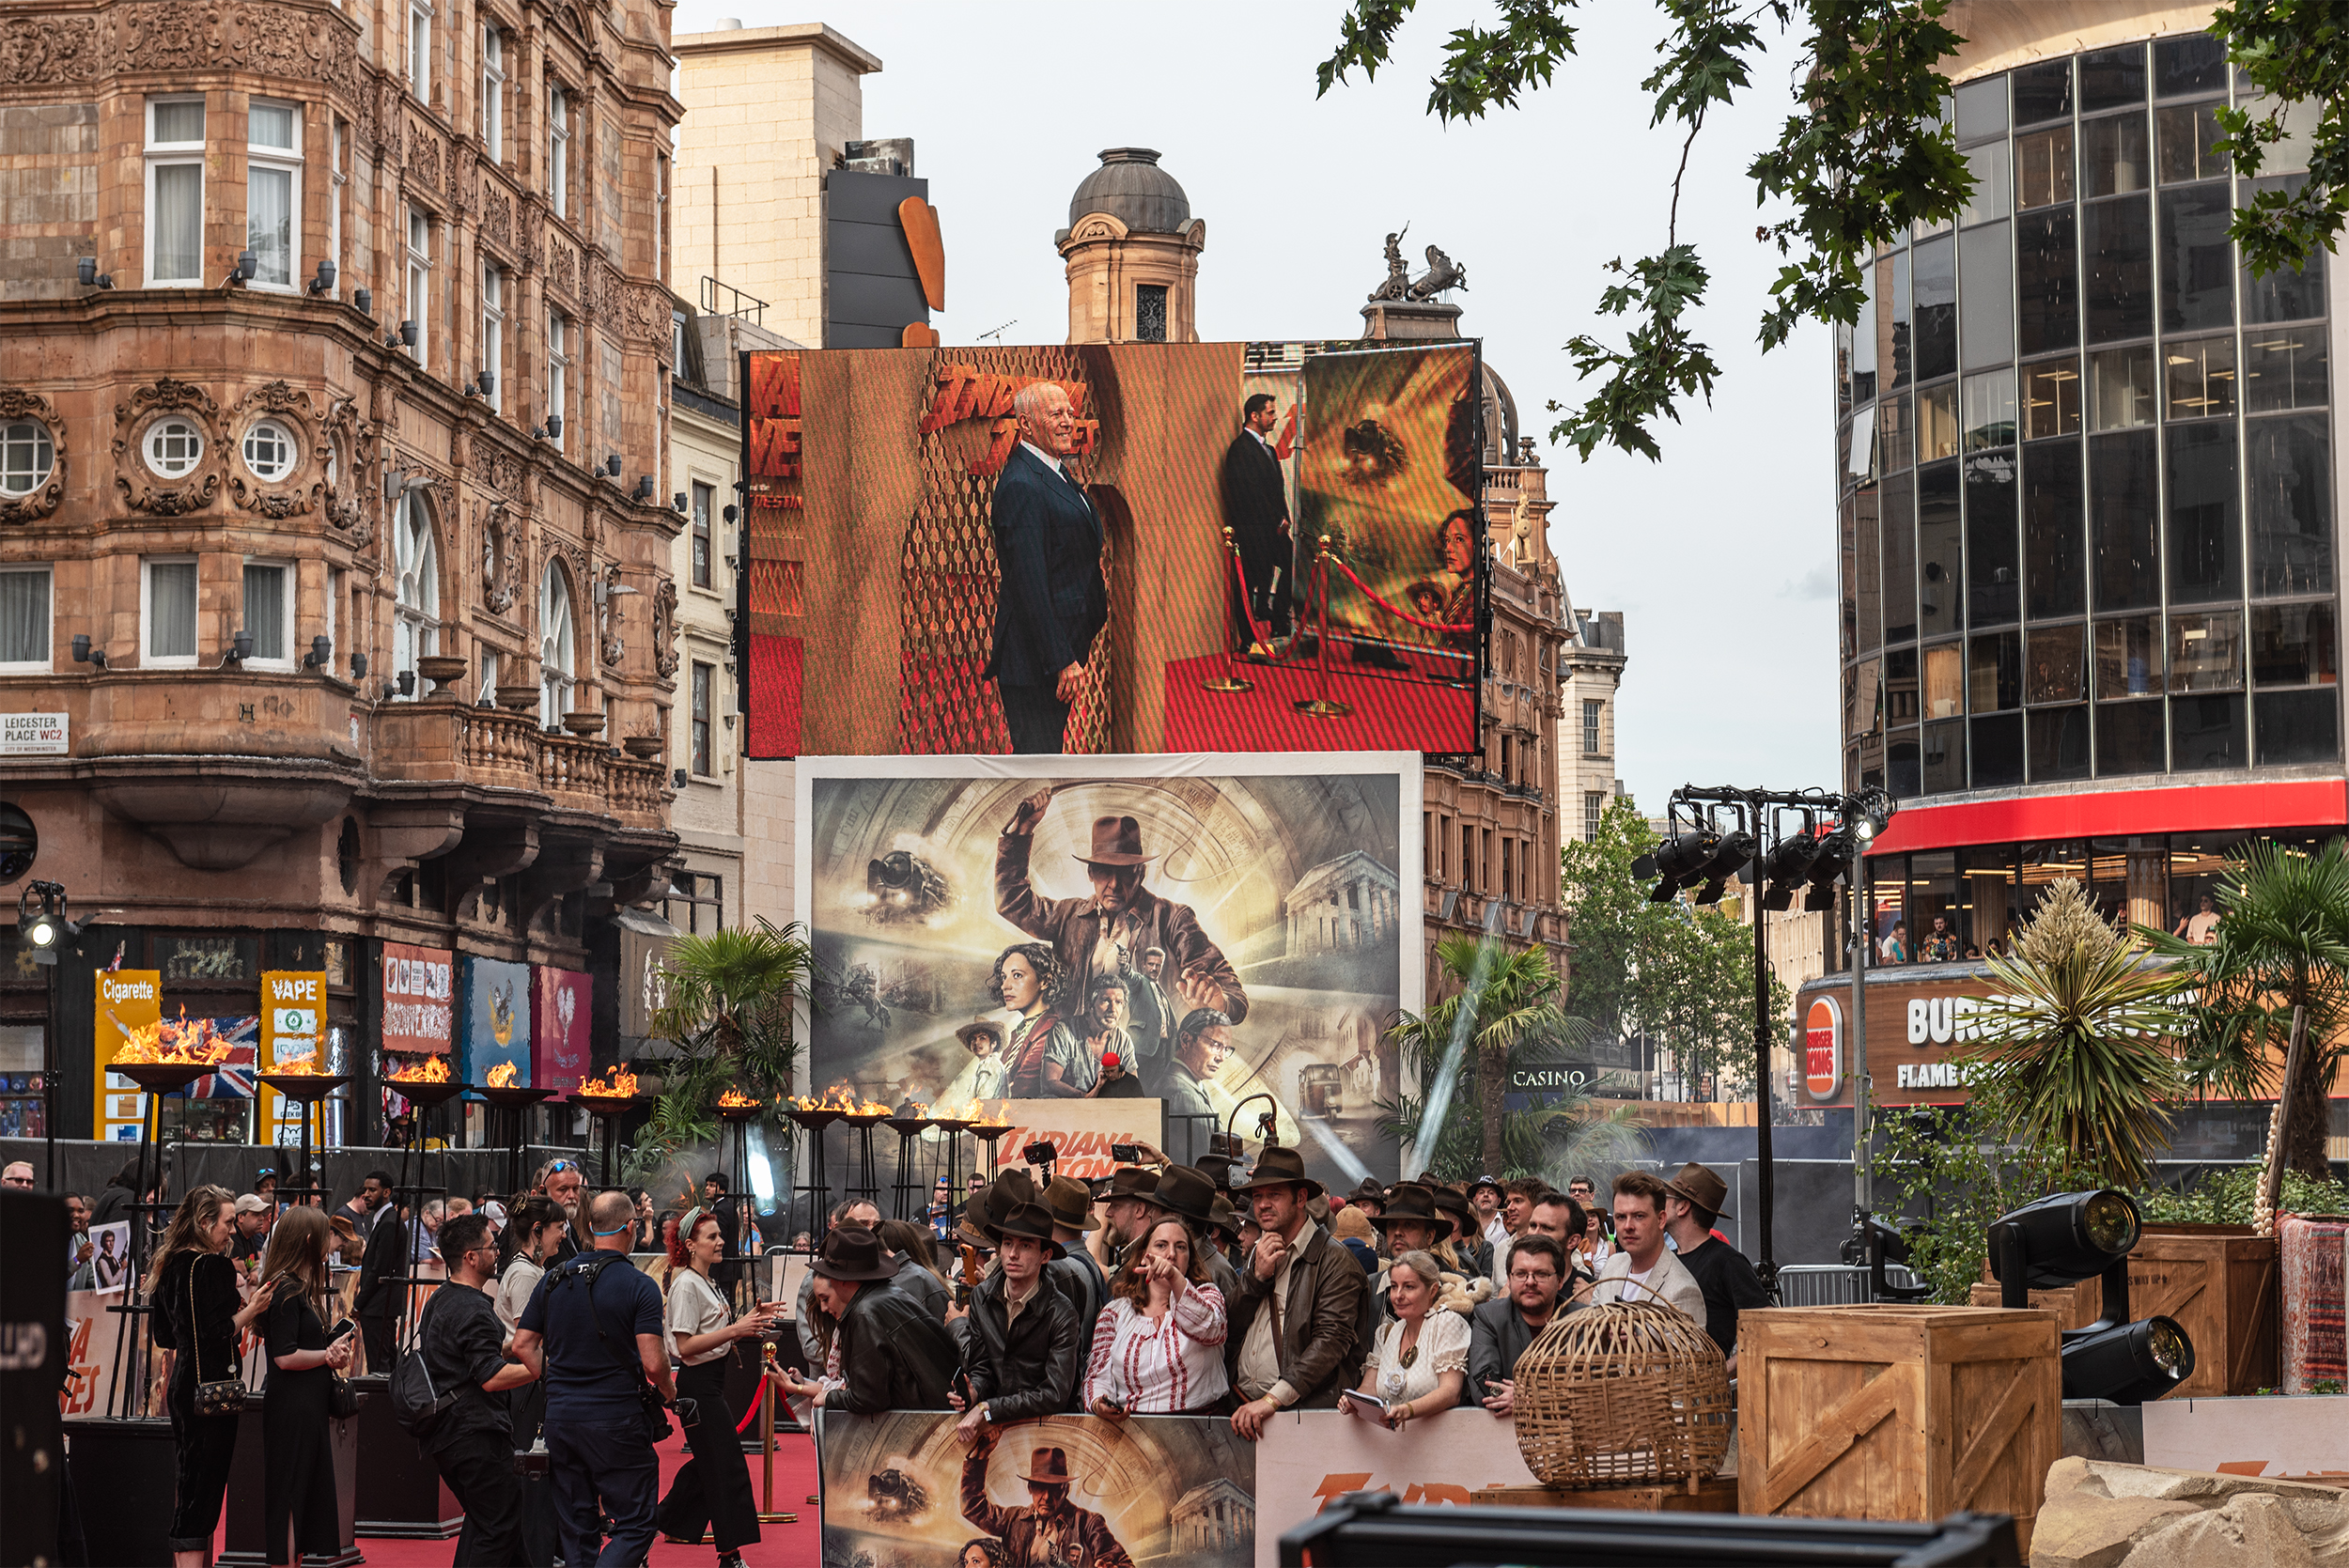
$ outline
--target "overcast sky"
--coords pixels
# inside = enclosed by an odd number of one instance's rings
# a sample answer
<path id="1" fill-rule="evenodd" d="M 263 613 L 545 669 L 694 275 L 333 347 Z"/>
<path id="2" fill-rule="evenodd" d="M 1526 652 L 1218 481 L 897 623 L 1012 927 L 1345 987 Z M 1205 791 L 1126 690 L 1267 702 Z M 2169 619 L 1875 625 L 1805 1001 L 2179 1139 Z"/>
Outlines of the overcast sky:
<path id="1" fill-rule="evenodd" d="M 1832 394 L 1827 333 L 1813 327 L 1766 358 L 1754 331 L 1778 258 L 1751 239 L 1760 216 L 1743 169 L 1791 109 L 1789 47 L 1765 66 L 1748 101 L 1709 123 L 1689 163 L 1680 234 L 1700 245 L 1715 284 L 1696 328 L 1725 371 L 1716 398 L 1661 432 L 1662 462 L 1604 452 L 1586 464 L 1548 440 L 1548 402 L 1582 396 L 1563 344 L 1583 330 L 1620 336 L 1621 324 L 1595 316 L 1605 262 L 1661 248 L 1680 138 L 1674 127 L 1653 128 L 1638 84 L 1654 67 L 1663 23 L 1650 8 L 1615 1 L 1579 11 L 1579 54 L 1518 109 L 1448 130 L 1425 115 L 1426 79 L 1452 27 L 1492 17 L 1490 6 L 1424 0 L 1378 78 L 1315 98 L 1315 67 L 1328 53 L 1345 8 L 1329 0 L 1049 6 L 866 1 L 831 12 L 750 0 L 682 0 L 672 19 L 680 35 L 738 16 L 750 27 L 823 20 L 883 59 L 884 70 L 863 79 L 865 135 L 911 137 L 947 241 L 949 309 L 935 320 L 946 343 L 970 343 L 1009 321 L 1003 342 L 1064 342 L 1067 318 L 1064 269 L 1051 245 L 1074 188 L 1111 146 L 1156 147 L 1208 229 L 1199 276 L 1198 330 L 1205 340 L 1353 336 L 1365 295 L 1383 277 L 1382 235 L 1408 221 L 1408 255 L 1438 243 L 1467 269 L 1462 331 L 1481 337 L 1550 471 L 1551 540 L 1576 606 L 1626 613 L 1628 662 L 1618 715 L 1616 771 L 1652 815 L 1679 784 L 1834 786 L 1836 774 Z"/>

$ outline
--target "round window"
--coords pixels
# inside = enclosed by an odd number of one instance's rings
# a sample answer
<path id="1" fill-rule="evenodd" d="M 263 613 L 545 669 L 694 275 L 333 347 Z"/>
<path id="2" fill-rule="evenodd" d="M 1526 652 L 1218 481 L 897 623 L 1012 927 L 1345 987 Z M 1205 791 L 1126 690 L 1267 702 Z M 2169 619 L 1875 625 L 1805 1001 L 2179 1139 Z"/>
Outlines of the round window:
<path id="1" fill-rule="evenodd" d="M 165 418 L 149 427 L 145 441 L 145 453 L 148 465 L 159 475 L 168 478 L 179 477 L 191 472 L 202 458 L 204 446 L 202 434 L 193 424 L 183 419 Z"/>
<path id="2" fill-rule="evenodd" d="M 284 477 L 294 466 L 296 447 L 293 438 L 285 427 L 273 421 L 261 421 L 248 430 L 242 444 L 243 460 L 254 474 L 266 482 L 273 482 Z"/>
<path id="3" fill-rule="evenodd" d="M 44 427 L 33 421 L 19 421 L 0 428 L 0 492 L 17 496 L 29 493 L 47 480 L 54 465 L 54 447 L 51 436 Z"/>

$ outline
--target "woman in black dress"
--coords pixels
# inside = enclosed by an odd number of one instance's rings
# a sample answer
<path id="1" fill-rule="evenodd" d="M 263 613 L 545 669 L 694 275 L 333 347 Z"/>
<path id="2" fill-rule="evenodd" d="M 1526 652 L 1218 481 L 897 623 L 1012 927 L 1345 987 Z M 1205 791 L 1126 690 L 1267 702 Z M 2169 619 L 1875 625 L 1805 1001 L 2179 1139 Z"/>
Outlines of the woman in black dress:
<path id="1" fill-rule="evenodd" d="M 175 1504 L 168 1538 L 176 1568 L 204 1568 L 218 1524 L 237 1436 L 237 1414 L 198 1415 L 194 1403 L 198 1383 L 241 1380 L 239 1337 L 271 1304 L 267 1287 L 241 1303 L 234 1266 L 225 1253 L 233 1234 L 233 1193 L 217 1186 L 198 1186 L 180 1203 L 163 1235 L 149 1294 L 151 1335 L 156 1345 L 176 1351 L 165 1399 L 175 1439 Z"/>
<path id="2" fill-rule="evenodd" d="M 325 1316 L 332 1312 L 327 1259 L 333 1229 L 323 1210 L 301 1205 L 281 1216 L 272 1234 L 263 1278 L 275 1286 L 275 1297 L 268 1312 L 266 1337 L 271 1367 L 264 1394 L 265 1524 L 269 1564 L 289 1564 L 293 1554 L 332 1558 L 341 1549 L 330 1420 L 333 1378 L 352 1359 L 353 1334 L 330 1338 Z"/>

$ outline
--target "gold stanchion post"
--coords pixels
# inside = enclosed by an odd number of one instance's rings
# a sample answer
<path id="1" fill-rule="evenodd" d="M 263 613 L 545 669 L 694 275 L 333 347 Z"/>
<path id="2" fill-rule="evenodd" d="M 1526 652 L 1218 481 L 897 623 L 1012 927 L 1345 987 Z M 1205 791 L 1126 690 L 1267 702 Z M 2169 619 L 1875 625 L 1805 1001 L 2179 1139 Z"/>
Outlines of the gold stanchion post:
<path id="1" fill-rule="evenodd" d="M 1225 670 L 1221 675 L 1203 680 L 1200 685 L 1203 691 L 1223 693 L 1240 693 L 1253 690 L 1252 683 L 1239 677 L 1234 669 L 1228 644 L 1224 654 Z M 1241 604 L 1244 618 L 1248 623 L 1252 648 L 1254 641 L 1252 616 L 1247 606 L 1244 575 L 1238 568 L 1239 559 L 1233 529 L 1227 526 L 1222 531 L 1226 551 L 1235 563 L 1237 582 L 1242 596 Z"/>
<path id="2" fill-rule="evenodd" d="M 1325 534 L 1318 537 L 1316 555 L 1316 587 L 1319 595 L 1316 696 L 1292 705 L 1297 711 L 1312 716 L 1336 717 L 1348 716 L 1354 711 L 1351 706 L 1330 698 L 1328 694 L 1328 658 L 1330 643 L 1328 626 L 1328 565 L 1331 537 Z"/>
<path id="3" fill-rule="evenodd" d="M 775 1511 L 773 1499 L 775 1448 L 775 1401 L 780 1373 L 776 1360 L 776 1346 L 771 1343 L 762 1343 L 762 1407 L 761 1421 L 763 1473 L 762 1501 L 758 1518 L 761 1523 L 797 1523 L 797 1513 Z"/>

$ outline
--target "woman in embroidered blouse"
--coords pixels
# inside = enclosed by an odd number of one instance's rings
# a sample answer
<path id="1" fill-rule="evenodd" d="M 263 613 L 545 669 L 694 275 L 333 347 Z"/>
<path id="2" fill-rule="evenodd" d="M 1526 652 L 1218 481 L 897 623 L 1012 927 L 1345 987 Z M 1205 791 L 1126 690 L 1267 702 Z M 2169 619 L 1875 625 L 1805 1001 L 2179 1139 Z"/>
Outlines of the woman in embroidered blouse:
<path id="1" fill-rule="evenodd" d="M 1468 1319 L 1455 1312 L 1436 1307 L 1439 1268 L 1429 1253 L 1414 1250 L 1394 1258 L 1388 1276 L 1388 1299 L 1395 1317 L 1377 1334 L 1358 1391 L 1378 1396 L 1386 1405 L 1386 1421 L 1392 1430 L 1401 1430 L 1412 1417 L 1436 1414 L 1459 1405 L 1470 1340 Z"/>
<path id="2" fill-rule="evenodd" d="M 1229 1404 L 1229 1386 L 1221 1354 L 1227 1331 L 1226 1305 L 1221 1292 L 1208 1281 L 1201 1253 L 1185 1221 L 1169 1216 L 1149 1226 L 1128 1249 L 1111 1286 L 1111 1299 L 1097 1322 L 1082 1391 L 1085 1408 L 1113 1421 L 1134 1414 L 1218 1414 Z"/>

